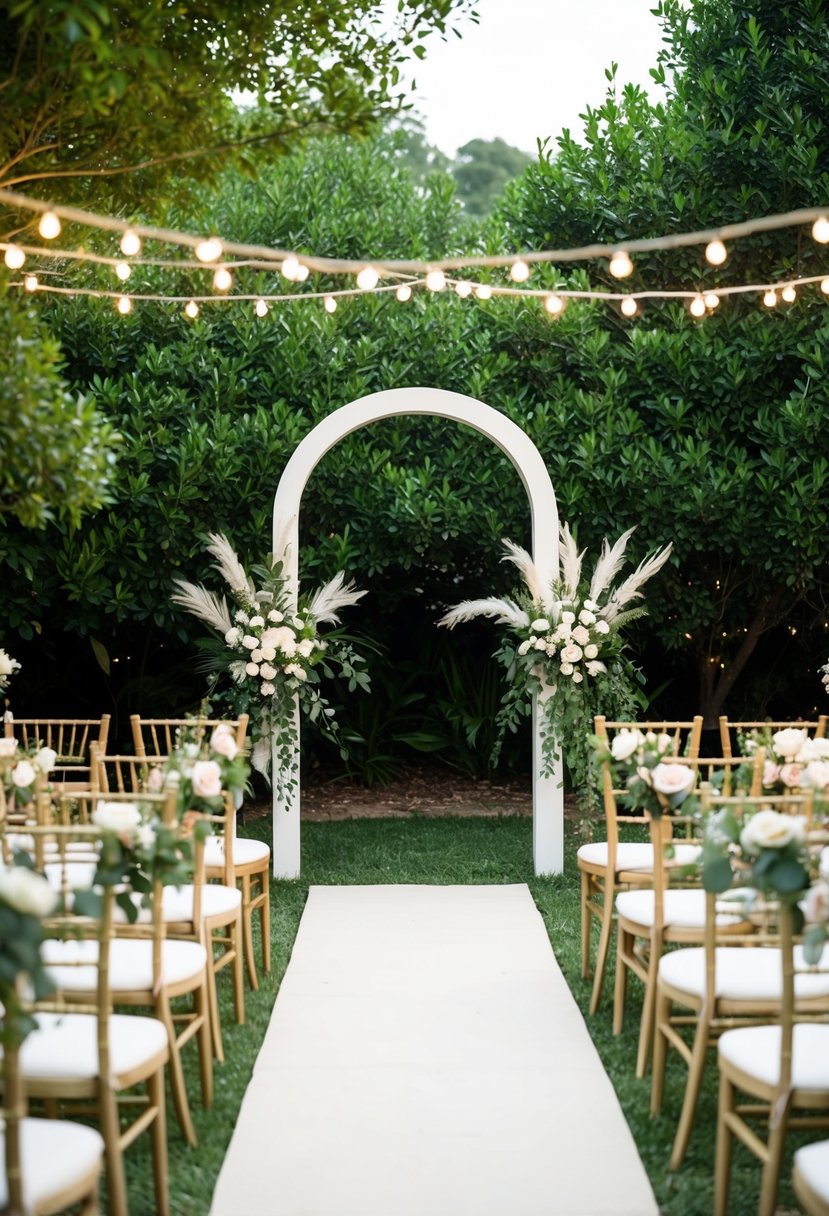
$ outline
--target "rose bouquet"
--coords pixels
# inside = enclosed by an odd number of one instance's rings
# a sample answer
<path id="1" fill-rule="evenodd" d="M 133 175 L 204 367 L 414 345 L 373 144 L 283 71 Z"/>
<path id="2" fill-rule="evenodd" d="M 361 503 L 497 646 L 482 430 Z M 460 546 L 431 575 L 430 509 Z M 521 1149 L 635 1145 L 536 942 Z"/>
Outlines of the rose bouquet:
<path id="1" fill-rule="evenodd" d="M 736 881 L 767 896 L 795 900 L 809 887 L 812 864 L 807 844 L 805 816 L 786 814 L 770 808 L 758 810 L 749 815 L 741 816 L 738 809 L 727 807 L 711 813 L 705 817 L 701 863 L 703 884 L 706 890 L 718 893 L 728 890 Z"/>
<path id="2" fill-rule="evenodd" d="M 589 777 L 589 750 L 585 742 L 595 714 L 629 718 L 644 702 L 637 686 L 643 679 L 623 650 L 622 627 L 646 612 L 643 606 L 630 606 L 642 596 L 641 587 L 661 569 L 671 553 L 671 544 L 643 561 L 626 579 L 614 585 L 633 528 L 623 534 L 611 548 L 606 540 L 589 581 L 583 572 L 584 551 L 580 553 L 566 523 L 561 530 L 560 569 L 557 579 L 545 586 L 528 552 L 508 540 L 503 541 L 506 559 L 518 567 L 525 586 L 513 599 L 493 598 L 462 602 L 445 614 L 440 623 L 449 627 L 477 617 L 491 617 L 507 628 L 496 656 L 506 670 L 507 686 L 498 720 L 501 733 L 516 730 L 521 717 L 530 712 L 533 695 L 539 693 L 544 715 L 544 772 L 550 774 L 557 751 L 563 749 L 573 785 L 579 791 L 586 791 Z"/>
<path id="3" fill-rule="evenodd" d="M 20 748 L 15 738 L 0 738 L 0 782 L 7 806 L 11 810 L 20 810 L 34 801 L 36 785 L 39 777 L 46 778 L 55 765 L 57 754 L 52 748 L 36 746 L 26 751 Z"/>
<path id="4" fill-rule="evenodd" d="M 8 685 L 9 680 L 16 671 L 20 670 L 21 664 L 17 661 L 9 656 L 5 650 L 0 647 L 0 694 L 4 693 Z"/>
<path id="5" fill-rule="evenodd" d="M 766 757 L 762 780 L 764 793 L 790 793 L 809 788 L 814 789 L 817 800 L 829 797 L 829 739 L 809 737 L 808 731 L 802 728 L 788 727 L 774 732 L 769 729 L 755 730 L 738 735 L 738 745 L 741 755 L 751 757 L 759 747 L 765 748 Z"/>
<path id="6" fill-rule="evenodd" d="M 614 785 L 625 790 L 620 799 L 631 811 L 646 811 L 654 818 L 675 813 L 681 806 L 686 814 L 696 806 L 695 799 L 690 799 L 697 777 L 696 769 L 692 766 L 670 761 L 674 754 L 674 740 L 669 734 L 644 733 L 637 729 L 621 729 L 614 735 L 608 751 L 604 740 L 593 737 L 597 758 L 610 761 L 614 774 Z"/>
<path id="7" fill-rule="evenodd" d="M 362 660 L 342 636 L 319 637 L 319 625 L 338 623 L 340 610 L 358 602 L 365 593 L 346 583 L 341 572 L 292 611 L 281 562 L 272 560 L 268 566 L 252 568 L 257 582 L 249 577 L 225 536 L 212 533 L 207 547 L 216 568 L 229 588 L 233 614 L 226 601 L 201 586 L 180 580 L 172 600 L 207 623 L 221 637 L 203 642 L 208 657 L 205 667 L 217 680 L 226 673 L 231 679 L 221 698 L 232 713 L 248 712 L 254 745 L 251 763 L 263 774 L 267 774 L 274 739 L 279 760 L 277 781 L 292 780 L 294 747 L 294 695 L 298 695 L 300 708 L 330 736 L 336 736 L 332 710 L 318 689 L 320 676 L 333 677 L 335 667 L 349 682 L 349 689 L 369 686 Z"/>

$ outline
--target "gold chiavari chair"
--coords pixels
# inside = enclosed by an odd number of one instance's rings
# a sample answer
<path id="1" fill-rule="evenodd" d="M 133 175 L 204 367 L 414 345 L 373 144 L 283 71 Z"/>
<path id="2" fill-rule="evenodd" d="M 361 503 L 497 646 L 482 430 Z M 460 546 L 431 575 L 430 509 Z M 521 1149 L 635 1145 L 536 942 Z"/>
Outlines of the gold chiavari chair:
<path id="1" fill-rule="evenodd" d="M 106 750 L 111 716 L 107 713 L 96 719 L 15 718 L 8 713 L 4 720 L 4 733 L 6 738 L 15 738 L 24 750 L 36 746 L 52 748 L 57 754 L 55 766 L 50 775 L 52 787 L 60 792 L 81 791 L 89 788 L 90 745 L 95 743 L 102 751 Z"/>
<path id="2" fill-rule="evenodd" d="M 624 842 L 619 839 L 619 825 L 634 823 L 641 827 L 646 823 L 641 815 L 620 814 L 616 800 L 624 791 L 614 789 L 609 771 L 603 777 L 603 788 L 606 840 L 587 843 L 578 848 L 577 861 L 581 877 L 581 935 L 582 975 L 586 980 L 591 974 L 590 955 L 591 926 L 594 919 L 599 922 L 600 930 L 590 1007 L 591 1015 L 596 1012 L 600 1003 L 614 920 L 615 894 L 626 887 L 648 886 L 652 883 L 653 851 L 650 842 Z M 666 734 L 672 736 L 674 755 L 684 750 L 690 758 L 698 756 L 702 726 L 702 716 L 689 721 L 616 722 L 597 715 L 594 725 L 596 735 L 609 749 L 613 732 L 638 729 L 643 733 Z M 676 850 L 678 858 L 686 865 L 697 857 L 697 848 L 678 844 Z"/>
<path id="3" fill-rule="evenodd" d="M 829 715 L 820 715 L 816 720 L 772 721 L 730 721 L 726 715 L 719 717 L 719 726 L 722 754 L 731 757 L 734 737 L 744 732 L 757 731 L 777 731 L 790 728 L 804 730 L 813 738 L 826 738 Z"/>

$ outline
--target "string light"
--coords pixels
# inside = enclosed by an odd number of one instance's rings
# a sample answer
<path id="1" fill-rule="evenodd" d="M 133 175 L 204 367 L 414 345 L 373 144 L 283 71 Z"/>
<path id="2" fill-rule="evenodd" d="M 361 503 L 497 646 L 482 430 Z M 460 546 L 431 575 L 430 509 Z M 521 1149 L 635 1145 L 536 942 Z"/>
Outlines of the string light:
<path id="1" fill-rule="evenodd" d="M 487 284 L 483 283 L 476 286 L 475 293 L 477 299 L 483 301 L 490 299 L 492 295 L 492 288 Z"/>
<path id="2" fill-rule="evenodd" d="M 5 251 L 4 258 L 5 264 L 9 269 L 14 270 L 20 269 L 24 264 L 26 257 L 25 252 L 18 246 L 10 244 Z"/>
<path id="3" fill-rule="evenodd" d="M 231 272 L 224 266 L 220 266 L 215 271 L 213 278 L 213 285 L 216 290 L 221 291 L 227 291 L 232 287 L 233 279 Z"/>
<path id="4" fill-rule="evenodd" d="M 778 304 L 778 299 L 776 291 L 772 289 L 768 289 L 763 296 L 763 304 L 768 308 L 773 308 Z"/>
<path id="5" fill-rule="evenodd" d="M 824 214 L 815 219 L 812 229 L 812 235 L 814 240 L 819 243 L 824 244 L 829 243 L 829 219 Z"/>
<path id="6" fill-rule="evenodd" d="M 629 277 L 632 273 L 634 268 L 633 264 L 627 252 L 622 250 L 618 250 L 611 255 L 608 269 L 611 275 L 618 279 Z"/>
<path id="7" fill-rule="evenodd" d="M 338 304 L 336 299 L 330 295 L 326 295 L 323 302 L 323 307 L 327 313 L 332 314 L 337 311 Z M 398 292 L 398 299 L 401 298 Z"/>
<path id="8" fill-rule="evenodd" d="M 50 210 L 43 213 L 39 222 L 38 229 L 40 236 L 47 240 L 55 239 L 60 234 L 62 227 L 61 222 L 57 214 Z"/>
<path id="9" fill-rule="evenodd" d="M 192 299 L 187 302 L 185 306 L 184 311 L 189 318 L 194 319 L 198 317 L 200 309 L 197 303 Z"/>
<path id="10" fill-rule="evenodd" d="M 401 284 L 395 291 L 396 299 L 400 302 L 405 302 L 409 301 L 412 295 L 412 289 L 410 285 L 406 284 Z"/>
<path id="11" fill-rule="evenodd" d="M 781 294 L 782 299 L 787 303 L 791 303 L 795 301 L 797 297 L 797 293 L 795 287 L 789 283 L 782 289 Z"/>
<path id="12" fill-rule="evenodd" d="M 430 270 L 426 276 L 425 283 L 428 290 L 434 292 L 439 292 L 444 290 L 446 286 L 446 278 L 443 270 Z"/>
<path id="13" fill-rule="evenodd" d="M 202 240 L 197 243 L 194 250 L 195 256 L 200 262 L 207 263 L 216 262 L 222 256 L 223 250 L 222 242 L 216 237 L 211 237 Z"/>
<path id="14" fill-rule="evenodd" d="M 564 309 L 564 302 L 558 294 L 547 295 L 544 302 L 544 306 L 547 313 L 553 316 L 557 316 L 561 314 Z"/>
<path id="15" fill-rule="evenodd" d="M 128 315 L 132 310 L 132 300 L 127 296 L 119 296 L 116 306 L 118 311 L 121 315 Z"/>
<path id="16" fill-rule="evenodd" d="M 625 296 L 622 300 L 620 306 L 622 313 L 627 317 L 633 317 L 638 311 L 638 304 L 635 298 L 631 296 Z"/>
<path id="17" fill-rule="evenodd" d="M 720 302 L 720 297 L 714 292 L 709 292 L 704 295 L 704 301 L 707 308 L 713 310 L 717 308 Z"/>
<path id="18" fill-rule="evenodd" d="M 702 295 L 697 295 L 692 300 L 689 306 L 689 310 L 692 316 L 699 318 L 705 316 L 706 312 L 706 304 Z"/>
<path id="19" fill-rule="evenodd" d="M 705 249 L 705 257 L 709 264 L 716 266 L 722 265 L 726 261 L 728 254 L 726 247 L 723 241 L 718 238 L 708 243 Z"/>
<path id="20" fill-rule="evenodd" d="M 527 281 L 530 275 L 530 268 L 526 261 L 519 259 L 513 263 L 510 269 L 510 278 L 515 282 L 519 283 Z"/>
<path id="21" fill-rule="evenodd" d="M 829 295 L 829 277 L 821 279 L 820 285 L 820 289 L 823 294 Z"/>
<path id="22" fill-rule="evenodd" d="M 255 315 L 261 318 L 267 316 L 269 312 L 269 306 L 265 299 L 260 298 L 255 301 L 254 308 Z"/>
<path id="23" fill-rule="evenodd" d="M 471 295 L 473 288 L 472 284 L 468 280 L 463 280 L 456 283 L 455 287 L 455 291 L 458 296 L 463 299 L 467 298 Z"/>
<path id="24" fill-rule="evenodd" d="M 24 278 L 24 286 L 27 291 L 32 292 L 36 291 L 39 285 L 37 276 L 34 274 L 27 274 Z"/>
<path id="25" fill-rule="evenodd" d="M 378 271 L 372 266 L 365 266 L 357 273 L 356 280 L 357 287 L 364 291 L 369 291 L 374 289 L 377 285 L 380 277 Z"/>
<path id="26" fill-rule="evenodd" d="M 310 270 L 308 266 L 304 264 L 299 264 L 295 277 L 295 281 L 300 282 L 304 282 L 308 277 L 310 273 Z"/>
<path id="27" fill-rule="evenodd" d="M 126 256 L 134 256 L 141 252 L 142 244 L 141 240 L 137 233 L 131 229 L 127 229 L 123 234 L 120 243 L 120 250 Z"/>
<path id="28" fill-rule="evenodd" d="M 113 267 L 117 278 L 121 281 L 125 281 L 131 276 L 131 266 L 124 262 L 119 262 Z"/>

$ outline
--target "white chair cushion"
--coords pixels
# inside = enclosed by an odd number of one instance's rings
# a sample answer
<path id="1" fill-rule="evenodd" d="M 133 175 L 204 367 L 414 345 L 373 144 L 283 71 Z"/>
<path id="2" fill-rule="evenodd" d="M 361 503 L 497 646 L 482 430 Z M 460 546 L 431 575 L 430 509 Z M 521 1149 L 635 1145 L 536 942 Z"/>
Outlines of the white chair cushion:
<path id="1" fill-rule="evenodd" d="M 24 1080 L 52 1078 L 90 1080 L 99 1076 L 97 1038 L 98 1020 L 94 1014 L 63 1014 L 42 1013 L 35 1015 L 39 1028 L 28 1036 L 21 1047 L 20 1061 Z M 168 1037 L 164 1024 L 154 1017 L 114 1014 L 109 1019 L 110 1064 L 112 1076 L 124 1076 L 148 1062 L 167 1057 Z"/>
<path id="2" fill-rule="evenodd" d="M 241 908 L 241 893 L 238 889 L 215 884 L 205 883 L 202 889 L 202 917 L 230 916 Z M 179 888 L 173 887 L 165 887 L 163 893 L 162 914 L 166 924 L 193 920 L 194 886 L 185 885 Z M 149 909 L 141 906 L 141 896 L 136 895 L 132 898 L 138 909 L 138 923 L 149 925 L 151 918 Z M 113 911 L 115 923 L 122 924 L 127 922 L 126 912 L 116 905 Z"/>
<path id="3" fill-rule="evenodd" d="M 718 1055 L 733 1066 L 753 1077 L 762 1084 L 773 1086 L 778 1085 L 780 1072 L 780 1044 L 781 1030 L 778 1025 L 735 1028 L 722 1034 L 718 1042 Z M 829 1025 L 801 1023 L 793 1027 L 792 1080 L 794 1088 L 810 1090 L 829 1090 Z"/>
<path id="4" fill-rule="evenodd" d="M 243 838 L 235 838 L 233 844 L 233 861 L 235 865 L 247 865 L 259 861 L 266 861 L 270 855 L 270 849 L 268 845 L 258 840 Z M 206 868 L 219 868 L 224 866 L 223 842 L 221 837 L 213 836 L 206 839 L 204 855 Z"/>
<path id="5" fill-rule="evenodd" d="M 829 1204 L 829 1139 L 804 1146 L 796 1151 L 794 1155 L 794 1165 L 806 1185 L 825 1202 Z"/>
<path id="6" fill-rule="evenodd" d="M 664 894 L 663 910 L 665 926 L 702 930 L 705 924 L 706 910 L 705 892 L 701 890 L 668 889 Z M 650 888 L 620 892 L 616 897 L 615 903 L 618 914 L 626 919 L 649 928 L 654 925 L 655 894 Z M 716 920 L 722 926 L 740 923 L 740 917 L 721 913 Z"/>
<path id="7" fill-rule="evenodd" d="M 653 870 L 653 850 L 651 844 L 641 843 L 622 843 L 617 846 L 615 868 L 617 872 L 623 870 L 649 872 Z M 587 864 L 605 868 L 608 864 L 608 842 L 592 842 L 579 847 L 577 854 L 578 860 Z M 673 863 L 682 866 L 694 864 L 698 859 L 701 851 L 698 846 L 689 844 L 675 845 Z"/>
<path id="8" fill-rule="evenodd" d="M 98 944 L 93 941 L 59 941 L 51 939 L 43 943 L 42 956 L 51 977 L 58 988 L 75 993 L 91 993 L 97 991 L 97 970 Z M 110 955 L 110 985 L 114 1000 L 119 992 L 137 991 L 142 992 L 153 991 L 152 940 L 115 939 L 111 944 Z M 207 955 L 204 947 L 196 942 L 164 941 L 162 945 L 162 984 L 174 985 L 199 978 L 205 967 Z M 74 964 L 83 963 L 88 965 L 59 966 L 61 962 Z"/>
<path id="9" fill-rule="evenodd" d="M 66 1189 L 78 1186 L 101 1164 L 104 1148 L 103 1138 L 95 1129 L 68 1121 L 25 1118 L 20 1125 L 21 1170 L 26 1207 L 31 1210 L 49 1207 L 48 1200 Z M 0 1169 L 0 1208 L 5 1208 L 8 1201 L 8 1190 L 5 1169 Z M 5 1152 L 5 1134 L 0 1130 L 0 1163 Z"/>
<path id="10" fill-rule="evenodd" d="M 65 864 L 58 862 L 47 862 L 44 868 L 44 873 L 52 889 L 58 892 L 62 890 L 64 882 L 69 891 L 80 890 L 87 890 L 92 886 L 98 863 L 91 861 L 72 861 Z"/>
<path id="11" fill-rule="evenodd" d="M 780 950 L 770 947 L 755 947 L 723 946 L 716 949 L 715 981 L 717 997 L 732 1000 L 766 1002 L 772 1002 L 781 1000 L 782 987 Z M 702 947 L 689 947 L 670 951 L 662 956 L 659 963 L 659 980 L 700 1000 L 705 995 L 705 953 Z M 795 978 L 795 992 L 801 1000 L 829 995 L 829 972 L 819 973 L 800 973 Z M 802 966 L 802 951 L 796 946 L 795 953 L 796 965 Z M 829 949 L 824 948 L 824 957 L 829 960 Z"/>

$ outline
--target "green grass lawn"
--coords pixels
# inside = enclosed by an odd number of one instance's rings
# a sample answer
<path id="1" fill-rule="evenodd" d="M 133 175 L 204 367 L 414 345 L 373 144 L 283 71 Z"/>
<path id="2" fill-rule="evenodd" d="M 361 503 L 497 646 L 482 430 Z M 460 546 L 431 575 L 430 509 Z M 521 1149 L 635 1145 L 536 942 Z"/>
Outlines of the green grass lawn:
<path id="1" fill-rule="evenodd" d="M 205 1216 L 251 1070 L 267 1024 L 280 979 L 288 963 L 309 885 L 408 883 L 445 884 L 527 883 L 543 918 L 556 955 L 579 1006 L 586 1015 L 590 986 L 579 978 L 577 843 L 574 834 L 567 842 L 565 875 L 552 879 L 536 879 L 532 872 L 532 824 L 527 818 L 416 818 L 405 820 L 365 820 L 303 824 L 303 879 L 272 884 L 272 938 L 274 970 L 257 993 L 248 993 L 246 1026 L 234 1026 L 228 975 L 220 976 L 226 1063 L 216 1066 L 216 1102 L 209 1112 L 192 1102 L 200 1146 L 195 1150 L 186 1148 L 170 1111 L 170 1173 L 171 1209 L 174 1216 Z M 633 981 L 626 1027 L 619 1038 L 612 1037 L 609 991 L 596 1018 L 587 1018 L 589 1029 L 623 1107 L 662 1211 L 668 1216 L 708 1216 L 712 1210 L 714 1145 L 716 1110 L 716 1069 L 712 1061 L 688 1158 L 682 1170 L 672 1176 L 665 1170 L 684 1083 L 684 1071 L 674 1055 L 667 1079 L 665 1113 L 655 1120 L 649 1116 L 649 1081 L 636 1081 L 634 1074 L 639 1012 L 637 984 Z M 738 1146 L 735 1156 L 731 1211 L 734 1216 L 748 1216 L 756 1211 L 760 1165 Z M 150 1168 L 146 1147 L 140 1142 L 127 1153 L 131 1216 L 148 1216 L 153 1210 Z M 780 1195 L 781 1208 L 795 1208 L 787 1171 Z M 265 820 L 243 830 L 267 839 L 271 823 Z M 189 1062 L 193 1096 L 199 1093 L 194 1058 Z"/>

